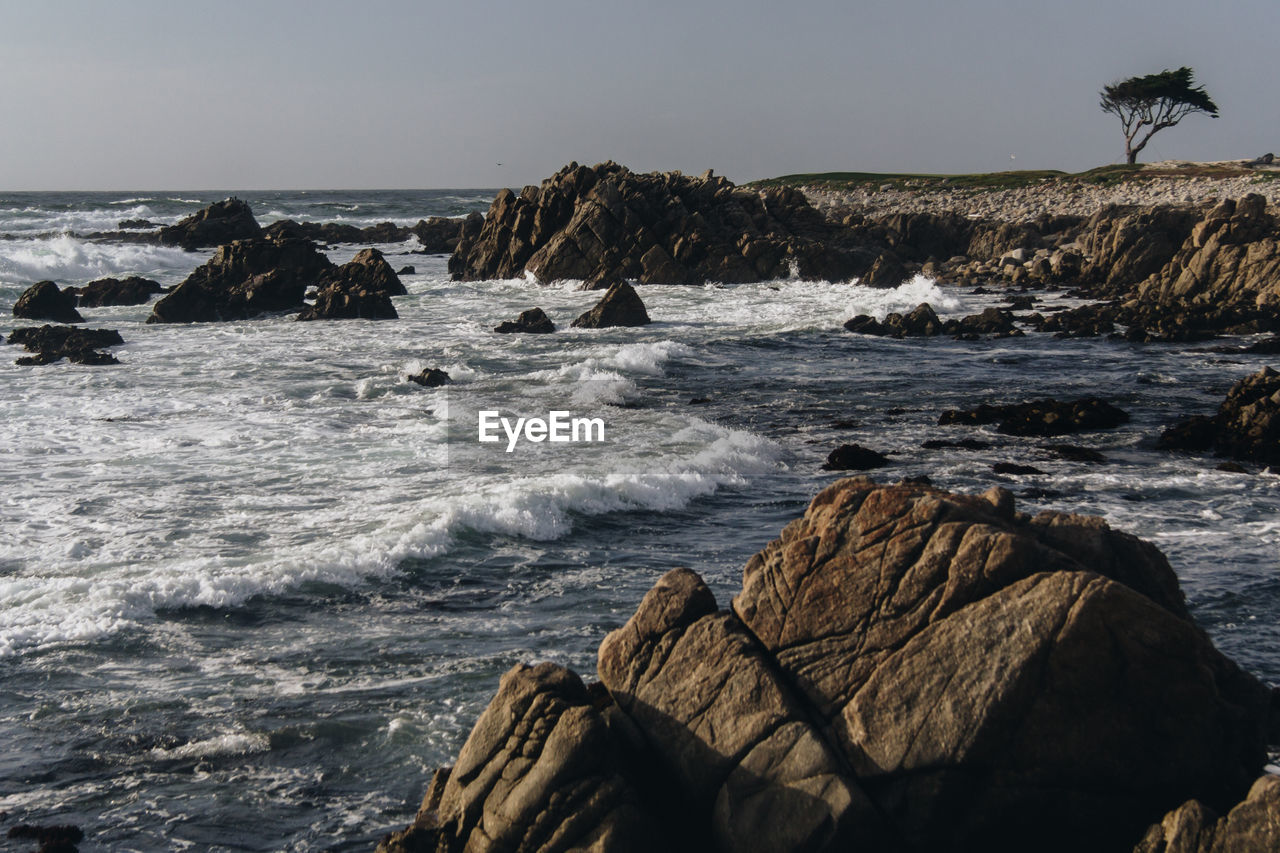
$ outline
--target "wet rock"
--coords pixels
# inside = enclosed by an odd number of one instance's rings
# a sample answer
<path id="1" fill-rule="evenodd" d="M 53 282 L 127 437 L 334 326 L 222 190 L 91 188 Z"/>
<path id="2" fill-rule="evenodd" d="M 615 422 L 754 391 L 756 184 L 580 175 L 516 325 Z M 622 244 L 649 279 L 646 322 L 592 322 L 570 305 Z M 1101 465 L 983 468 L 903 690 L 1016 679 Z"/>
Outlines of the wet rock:
<path id="1" fill-rule="evenodd" d="M 1250 853 L 1270 853 L 1280 849 L 1280 777 L 1265 775 L 1256 780 L 1244 801 L 1233 807 L 1225 817 L 1219 818 L 1214 810 L 1198 800 L 1190 800 L 1167 814 L 1159 823 L 1152 825 L 1133 853 Z"/>
<path id="2" fill-rule="evenodd" d="M 366 248 L 357 252 L 349 262 L 332 270 L 323 276 L 322 281 L 338 285 L 347 290 L 359 289 L 382 292 L 390 296 L 406 295 L 407 291 L 397 275 L 382 253 L 377 248 Z"/>
<path id="3" fill-rule="evenodd" d="M 208 261 L 199 267 L 179 285 L 155 304 L 147 323 L 181 323 L 241 320 L 267 313 L 301 310 L 304 306 L 303 298 L 308 288 L 326 282 L 335 267 L 309 240 L 289 238 L 277 240 L 257 239 L 236 241 L 219 247 Z"/>
<path id="4" fill-rule="evenodd" d="M 1280 375 L 1270 367 L 1266 367 L 1234 384 L 1214 416 L 1193 416 L 1166 430 L 1160 437 L 1159 446 L 1165 449 L 1206 452 L 1211 450 L 1219 455 L 1270 465 L 1280 465 Z"/>
<path id="5" fill-rule="evenodd" d="M 555 325 L 539 306 L 520 313 L 514 321 L 504 321 L 492 330 L 497 333 L 551 333 L 555 331 Z"/>
<path id="6" fill-rule="evenodd" d="M 1037 331 L 1054 333 L 1058 338 L 1096 337 L 1113 333 L 1115 329 L 1116 307 L 1108 303 L 1095 303 L 1052 313 L 1046 317 L 1038 314 L 1032 316 L 1031 323 Z"/>
<path id="7" fill-rule="evenodd" d="M 889 459 L 879 452 L 856 444 L 842 444 L 828 455 L 826 462 L 823 466 L 823 470 L 864 470 L 882 467 L 889 464 Z"/>
<path id="8" fill-rule="evenodd" d="M 356 243 L 398 243 L 407 240 L 413 233 L 410 228 L 386 222 L 364 227 L 340 223 L 323 223 L 301 222 L 286 219 L 275 222 L 263 229 L 262 236 L 276 240 L 288 238 L 305 239 L 325 244 Z"/>
<path id="9" fill-rule="evenodd" d="M 450 273 L 464 280 L 520 277 L 529 271 L 542 282 L 570 279 L 589 280 L 601 274 L 652 284 L 689 284 L 709 282 L 751 282 L 788 277 L 793 266 L 801 278 L 843 281 L 866 272 L 880 253 L 844 243 L 850 233 L 827 222 L 796 188 L 780 187 L 757 192 L 738 188 L 724 178 L 706 175 L 695 179 L 676 172 L 639 174 L 611 162 L 588 168 L 573 163 L 539 185 L 526 187 L 518 194 L 504 189 L 495 199 L 475 236 L 463 234 L 449 262 Z"/>
<path id="10" fill-rule="evenodd" d="M 20 345 L 37 356 L 19 358 L 16 363 L 26 366 L 52 364 L 66 357 L 70 362 L 88 365 L 107 365 L 120 363 L 113 355 L 97 351 L 124 343 L 118 331 L 102 329 L 85 329 L 69 326 L 44 325 L 40 327 L 26 327 L 15 329 L 7 339 L 7 343 Z"/>
<path id="11" fill-rule="evenodd" d="M 33 841 L 39 845 L 37 853 L 76 853 L 78 843 L 84 839 L 84 832 L 75 825 L 63 825 L 43 826 L 28 824 L 20 824 L 8 829 L 7 838 L 15 840 L 24 839 Z"/>
<path id="12" fill-rule="evenodd" d="M 632 286 L 622 281 L 613 284 L 594 307 L 574 320 L 571 325 L 576 328 L 602 328 L 620 326 L 642 326 L 651 322 L 643 302 Z"/>
<path id="13" fill-rule="evenodd" d="M 76 295 L 70 288 L 61 291 L 54 282 L 46 280 L 36 283 L 21 294 L 15 303 L 12 312 L 14 317 L 23 319 L 40 320 L 48 320 L 61 323 L 80 323 L 85 321 L 76 309 Z"/>
<path id="14" fill-rule="evenodd" d="M 417 374 L 409 375 L 407 379 L 424 387 L 432 388 L 441 386 L 451 383 L 451 378 L 449 374 L 441 369 L 433 368 L 427 368 Z"/>
<path id="15" fill-rule="evenodd" d="M 967 316 L 958 320 L 947 321 L 943 328 L 944 333 L 965 338 L 976 336 L 989 335 L 1000 338 L 1022 336 L 1023 332 L 1015 326 L 1012 314 L 1008 311 L 990 307 L 977 314 Z"/>
<path id="16" fill-rule="evenodd" d="M 176 245 L 186 249 L 192 249 L 219 246 L 239 240 L 246 240 L 262 236 L 262 230 L 253 215 L 250 206 L 245 202 L 233 197 L 212 204 L 171 226 L 161 227 L 159 234 L 159 242 L 164 245 Z"/>
<path id="17" fill-rule="evenodd" d="M 158 223 L 154 223 L 148 220 L 139 218 L 120 220 L 117 224 L 117 230 L 150 230 L 157 229 L 161 227 Z"/>
<path id="18" fill-rule="evenodd" d="M 431 254 L 443 254 L 452 252 L 465 234 L 469 234 L 473 237 L 478 234 L 483 224 L 483 218 L 479 213 L 473 212 L 462 218 L 444 217 L 432 217 L 420 221 L 409 230 L 416 235 L 422 247 L 422 253 Z"/>
<path id="19" fill-rule="evenodd" d="M 950 448 L 974 450 L 983 450 L 988 449 L 992 446 L 991 443 L 974 439 L 949 440 L 932 439 L 922 442 L 921 447 L 925 449 L 939 449 Z"/>
<path id="20" fill-rule="evenodd" d="M 1069 461 L 1096 464 L 1102 464 L 1108 462 L 1107 457 L 1098 451 L 1093 449 L 1074 445 L 1056 444 L 1047 444 L 1038 446 L 1062 459 Z"/>
<path id="21" fill-rule="evenodd" d="M 398 275 L 411 275 L 416 274 L 416 268 L 411 265 L 405 265 L 395 273 Z"/>
<path id="22" fill-rule="evenodd" d="M 98 307 L 140 305 L 150 301 L 155 296 L 165 291 L 158 282 L 138 276 L 129 276 L 124 278 L 105 278 L 92 281 L 82 287 L 67 289 L 77 295 L 79 307 Z"/>
<path id="23" fill-rule="evenodd" d="M 844 328 L 853 333 L 900 338 L 939 335 L 945 326 L 929 303 L 922 303 L 906 315 L 894 312 L 887 315 L 884 321 L 877 321 L 869 315 L 858 315 L 845 322 Z"/>
<path id="24" fill-rule="evenodd" d="M 992 464 L 992 469 L 994 473 L 1008 475 L 1044 475 L 1045 472 L 1033 466 L 1006 462 Z"/>
<path id="25" fill-rule="evenodd" d="M 399 318 L 388 292 L 345 280 L 325 284 L 317 291 L 314 303 L 303 308 L 296 319 L 302 321 L 357 319 L 380 320 Z"/>
<path id="26" fill-rule="evenodd" d="M 994 405 L 983 404 L 972 410 L 948 410 L 939 417 L 939 425 L 965 424 L 982 425 L 997 423 L 997 431 L 1005 434 L 1021 436 L 1054 436 L 1077 432 L 1114 428 L 1128 421 L 1129 417 L 1127 413 L 1098 398 L 1083 398 L 1072 401 L 1062 401 L 1046 398 L 1025 403 L 1008 405 Z"/>

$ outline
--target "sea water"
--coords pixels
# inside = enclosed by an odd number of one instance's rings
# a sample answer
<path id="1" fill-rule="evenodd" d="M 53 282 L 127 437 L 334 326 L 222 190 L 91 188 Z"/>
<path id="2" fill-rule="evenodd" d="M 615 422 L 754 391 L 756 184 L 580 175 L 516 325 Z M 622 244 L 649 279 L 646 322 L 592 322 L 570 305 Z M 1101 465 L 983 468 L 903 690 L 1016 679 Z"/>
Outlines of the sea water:
<path id="1" fill-rule="evenodd" d="M 849 335 L 840 325 L 853 314 L 905 311 L 926 300 L 944 317 L 973 313 L 999 300 L 917 277 L 893 290 L 789 279 L 749 285 L 641 288 L 651 326 L 580 331 L 568 325 L 599 298 L 571 282 L 547 286 L 528 280 L 451 282 L 443 255 L 418 255 L 413 239 L 379 246 L 395 269 L 410 265 L 396 320 L 295 323 L 290 315 L 219 324 L 145 325 L 150 306 L 84 309 L 88 327 L 120 330 L 119 366 L 16 367 L 17 346 L 0 352 L 0 778 L 5 822 L 78 823 L 89 850 L 368 850 L 380 835 L 410 820 L 433 767 L 450 762 L 505 671 L 517 663 L 552 659 L 591 678 L 599 639 L 626 620 L 652 582 L 676 565 L 696 569 L 727 605 L 745 563 L 837 475 L 820 469 L 831 448 L 853 441 L 890 454 L 879 480 L 925 475 L 948 490 L 1012 489 L 1022 509 L 1094 513 L 1159 545 L 1177 570 L 1195 616 L 1222 649 L 1264 680 L 1280 681 L 1279 482 L 1274 475 L 1218 472 L 1215 460 L 1155 450 L 1159 431 L 1187 414 L 1211 412 L 1234 381 L 1268 363 L 1264 356 L 1214 354 L 1195 344 L 1137 345 L 1100 339 L 896 340 Z M 15 193 L 0 196 L 0 332 L 25 324 L 9 316 L 16 297 L 36 279 L 77 286 L 104 275 L 140 274 L 174 286 L 211 253 L 83 238 L 129 218 L 169 224 L 228 193 Z M 1038 440 L 998 436 L 989 428 L 936 426 L 948 407 L 1097 394 L 1132 414 L 1124 427 L 1062 439 L 1102 451 L 1107 465 L 1061 461 Z M 493 191 L 243 193 L 263 225 L 282 218 L 367 225 L 486 210 Z M 603 421 L 606 441 L 483 445 L 474 439 L 480 410 L 531 416 L 563 411 Z M 551 335 L 496 335 L 491 327 L 537 305 L 559 326 Z M 991 450 L 921 449 L 928 438 L 989 440 Z M 453 382 L 430 390 L 409 380 L 427 367 L 446 370 Z M 1004 460 L 1034 465 L 1043 475 L 999 476 L 990 466 Z M 325 248 L 341 264 L 362 245 Z"/>

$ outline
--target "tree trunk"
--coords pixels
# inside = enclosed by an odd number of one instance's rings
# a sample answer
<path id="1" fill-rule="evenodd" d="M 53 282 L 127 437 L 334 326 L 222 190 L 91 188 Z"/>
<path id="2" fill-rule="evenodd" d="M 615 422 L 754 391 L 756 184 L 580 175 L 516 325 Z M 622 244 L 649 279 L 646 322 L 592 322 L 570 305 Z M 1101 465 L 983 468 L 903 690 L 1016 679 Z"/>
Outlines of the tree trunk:
<path id="1" fill-rule="evenodd" d="M 1127 150 L 1127 165 L 1136 165 L 1136 160 L 1138 151 L 1134 150 Z"/>

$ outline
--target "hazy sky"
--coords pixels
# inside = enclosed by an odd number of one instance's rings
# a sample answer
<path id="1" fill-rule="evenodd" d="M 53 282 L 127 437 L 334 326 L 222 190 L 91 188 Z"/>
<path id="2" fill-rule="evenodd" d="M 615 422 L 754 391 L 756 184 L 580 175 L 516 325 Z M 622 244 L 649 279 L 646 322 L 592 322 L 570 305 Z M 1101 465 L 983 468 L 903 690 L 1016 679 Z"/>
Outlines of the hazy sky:
<path id="1" fill-rule="evenodd" d="M 589 164 L 611 158 L 637 170 L 710 168 L 737 181 L 804 171 L 853 170 L 949 173 L 1024 168 L 1079 170 L 1124 159 L 1119 121 L 1099 110 L 1097 94 L 1103 83 L 1189 64 L 1222 110 L 1221 119 L 1194 116 L 1156 136 L 1140 159 L 1230 159 L 1280 151 L 1280 1 L 1126 0 L 1055 2 L 886 0 L 834 2 L 522 0 L 240 2 L 0 0 L 0 190 L 496 187 L 536 183 L 572 159 Z"/>

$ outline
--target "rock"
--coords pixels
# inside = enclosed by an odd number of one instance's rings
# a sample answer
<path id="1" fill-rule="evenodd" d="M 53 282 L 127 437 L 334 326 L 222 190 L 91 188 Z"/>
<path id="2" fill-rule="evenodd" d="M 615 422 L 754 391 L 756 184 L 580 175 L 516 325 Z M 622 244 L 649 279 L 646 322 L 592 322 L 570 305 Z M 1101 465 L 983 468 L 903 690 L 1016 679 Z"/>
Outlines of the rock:
<path id="1" fill-rule="evenodd" d="M 1110 530 L 1101 520 L 1046 512 L 1032 519 L 1016 514 L 1010 494 L 996 488 L 976 499 L 916 486 L 878 487 L 866 480 L 844 480 L 819 493 L 804 516 L 749 562 L 733 611 L 810 702 L 867 792 L 914 849 L 1117 849 L 1140 836 L 1145 815 L 1160 814 L 1194 788 L 1214 803 L 1233 802 L 1262 764 L 1265 740 L 1266 690 L 1220 655 L 1189 619 L 1171 569 L 1153 546 Z"/>
<path id="2" fill-rule="evenodd" d="M 1014 325 L 1012 314 L 1008 311 L 990 307 L 975 315 L 969 315 L 959 320 L 948 321 L 943 327 L 943 333 L 963 338 L 970 338 L 983 335 L 990 335 L 1000 338 L 1022 336 L 1024 333 Z"/>
<path id="3" fill-rule="evenodd" d="M 163 227 L 158 224 L 145 219 L 137 218 L 135 219 L 127 219 L 119 221 L 117 225 L 117 230 L 151 230 Z"/>
<path id="4" fill-rule="evenodd" d="M 416 268 L 411 265 L 406 265 L 396 272 L 397 276 L 402 275 L 411 275 L 416 274 Z"/>
<path id="5" fill-rule="evenodd" d="M 118 331 L 102 329 L 96 330 L 64 326 L 45 325 L 40 327 L 26 327 L 15 329 L 7 339 L 7 343 L 22 345 L 26 350 L 38 354 L 33 357 L 24 357 L 17 360 L 17 364 L 26 366 L 52 364 L 66 357 L 70 362 L 88 365 L 107 365 L 120 363 L 113 355 L 97 351 L 103 348 L 124 344 Z"/>
<path id="6" fill-rule="evenodd" d="M 335 267 L 308 239 L 283 238 L 279 240 L 256 239 L 236 241 L 219 247 L 210 259 L 154 305 L 147 323 L 180 323 L 240 320 L 267 313 L 301 310 L 304 306 L 303 299 L 308 287 L 325 283 Z"/>
<path id="7" fill-rule="evenodd" d="M 1006 462 L 992 464 L 992 469 L 994 473 L 1006 475 L 1044 475 L 1045 472 L 1033 466 Z"/>
<path id="8" fill-rule="evenodd" d="M 1093 449 L 1074 445 L 1054 444 L 1039 445 L 1040 449 L 1046 450 L 1067 461 L 1101 464 L 1108 462 L 1107 456 Z"/>
<path id="9" fill-rule="evenodd" d="M 12 312 L 14 317 L 23 319 L 46 320 L 62 323 L 80 323 L 85 321 L 76 309 L 76 295 L 70 288 L 61 291 L 54 282 L 46 280 L 36 283 L 21 294 L 15 303 Z"/>
<path id="10" fill-rule="evenodd" d="M 1114 319 L 1117 313 L 1115 305 L 1107 303 L 1094 303 L 1056 312 L 1046 317 L 1033 314 L 1032 323 L 1038 332 L 1053 332 L 1058 338 L 1094 337 L 1109 334 L 1115 331 Z"/>
<path id="11" fill-rule="evenodd" d="M 989 449 L 992 445 L 988 442 L 973 439 L 947 440 L 932 439 L 922 442 L 921 447 L 925 449 L 934 449 L 953 448 L 975 450 L 982 450 Z"/>
<path id="12" fill-rule="evenodd" d="M 451 378 L 449 374 L 441 369 L 433 368 L 427 368 L 417 374 L 409 375 L 407 379 L 427 388 L 438 387 L 452 382 Z"/>
<path id="13" fill-rule="evenodd" d="M 233 197 L 215 203 L 183 219 L 174 225 L 160 228 L 159 243 L 166 245 L 178 245 L 185 249 L 192 249 L 218 246 L 236 241 L 257 238 L 262 235 L 262 230 L 253 215 L 250 206 L 245 202 Z"/>
<path id="14" fill-rule="evenodd" d="M 341 285 L 345 290 L 360 289 L 383 292 L 389 296 L 407 295 L 407 291 L 395 272 L 382 253 L 377 248 L 366 248 L 357 252 L 352 260 L 326 274 L 322 280 L 327 282 Z"/>
<path id="15" fill-rule="evenodd" d="M 70 825 L 41 826 L 28 824 L 19 824 L 10 828 L 7 833 L 8 839 L 29 839 L 39 844 L 38 853 L 76 853 L 78 843 L 84 839 L 84 833 L 78 826 Z"/>
<path id="16" fill-rule="evenodd" d="M 1083 398 L 1067 402 L 1047 398 L 1020 404 L 994 406 L 983 404 L 972 410 L 947 410 L 938 420 L 939 425 L 963 424 L 984 425 L 998 422 L 997 431 L 1005 434 L 1021 436 L 1055 436 L 1069 433 L 1113 428 L 1129 420 L 1127 413 L 1098 398 Z"/>
<path id="17" fill-rule="evenodd" d="M 364 227 L 340 223 L 322 223 L 300 222 L 286 219 L 275 222 L 263 229 L 262 236 L 277 240 L 287 238 L 305 239 L 327 244 L 352 243 L 398 243 L 407 240 L 413 233 L 410 228 L 386 222 Z"/>
<path id="18" fill-rule="evenodd" d="M 514 321 L 504 321 L 492 330 L 497 333 L 551 333 L 555 331 L 555 325 L 539 306 L 520 313 Z"/>
<path id="19" fill-rule="evenodd" d="M 1265 761 L 1272 692 L 1222 656 L 1190 618 L 1172 570 L 1157 549 L 1094 518 L 1047 512 L 1028 518 L 1002 488 L 976 496 L 950 494 L 916 482 L 881 487 L 865 479 L 843 479 L 820 492 L 805 513 L 745 566 L 742 591 L 725 611 L 696 573 L 680 568 L 662 576 L 627 623 L 600 643 L 598 688 L 549 663 L 510 670 L 450 770 L 436 773 L 413 826 L 384 840 L 382 851 L 541 850 L 1030 850 L 1128 850 L 1160 816 L 1193 798 L 1223 812 L 1241 799 Z M 1250 800 L 1271 803 L 1271 791 Z"/>
<path id="20" fill-rule="evenodd" d="M 144 304 L 156 295 L 164 292 L 164 288 L 157 282 L 137 276 L 121 278 L 105 278 L 92 281 L 82 287 L 68 289 L 77 295 L 79 307 L 126 306 Z"/>
<path id="21" fill-rule="evenodd" d="M 314 304 L 303 308 L 296 319 L 300 321 L 355 319 L 381 320 L 398 318 L 398 314 L 387 292 L 351 282 L 339 281 L 323 285 L 316 293 Z"/>
<path id="22" fill-rule="evenodd" d="M 1280 848 L 1280 777 L 1265 775 L 1256 780 L 1244 801 L 1233 807 L 1225 817 L 1219 819 L 1213 810 L 1198 800 L 1190 800 L 1167 814 L 1161 822 L 1151 826 L 1133 853 L 1272 853 Z"/>
<path id="23" fill-rule="evenodd" d="M 1280 375 L 1268 366 L 1234 384 L 1214 416 L 1193 416 L 1168 429 L 1161 436 L 1158 445 L 1168 450 L 1213 451 L 1220 455 L 1267 465 L 1280 465 Z"/>
<path id="24" fill-rule="evenodd" d="M 462 218 L 444 217 L 432 217 L 420 221 L 409 230 L 416 235 L 423 248 L 421 252 L 429 254 L 442 254 L 452 252 L 465 232 L 473 236 L 478 234 L 483 224 L 483 218 L 479 213 L 473 212 Z"/>
<path id="25" fill-rule="evenodd" d="M 1195 211 L 1180 207 L 1126 208 L 1112 206 L 1101 209 L 1084 225 L 1080 240 L 1084 256 L 1091 258 L 1082 271 L 1083 278 L 1094 285 L 1096 294 L 1113 296 L 1127 293 L 1149 276 L 1158 272 L 1171 261 L 1179 247 L 1190 234 L 1197 217 Z"/>
<path id="26" fill-rule="evenodd" d="M 462 235 L 449 262 L 450 273 L 463 280 L 508 279 L 531 273 L 540 281 L 575 279 L 586 281 L 602 274 L 653 284 L 690 284 L 709 282 L 751 282 L 788 277 L 793 266 L 801 278 L 843 281 L 866 272 L 878 254 L 854 242 L 853 234 L 826 221 L 797 189 L 784 187 L 755 191 L 738 188 L 722 177 L 695 178 L 677 173 L 638 174 L 609 161 L 590 168 L 573 163 L 539 185 L 526 187 L 518 194 L 505 189 L 496 196 L 478 233 Z"/>
<path id="27" fill-rule="evenodd" d="M 639 763 L 620 728 L 627 728 L 615 709 L 599 709 L 577 674 L 545 662 L 534 667 L 518 665 L 503 675 L 498 693 L 481 716 L 437 794 L 435 809 L 428 800 L 409 829 L 384 838 L 377 848 L 384 853 L 445 850 L 634 851 L 641 853 L 670 846 L 661 829 L 673 823 L 667 815 L 660 819 L 645 808 L 627 769 Z"/>
<path id="28" fill-rule="evenodd" d="M 883 322 L 877 321 L 869 315 L 858 315 L 844 323 L 844 329 L 855 333 L 899 338 L 923 336 L 933 336 L 941 333 L 944 325 L 929 303 L 922 303 L 905 316 L 895 312 L 888 314 Z"/>
<path id="29" fill-rule="evenodd" d="M 889 289 L 898 287 L 910 276 L 901 262 L 890 253 L 886 252 L 878 256 L 866 274 L 861 278 L 859 283 L 872 287 Z"/>
<path id="30" fill-rule="evenodd" d="M 879 452 L 856 444 L 842 444 L 828 455 L 826 462 L 823 466 L 823 470 L 862 470 L 878 468 L 889 464 L 889 459 Z"/>
<path id="31" fill-rule="evenodd" d="M 620 326 L 642 326 L 651 322 L 643 302 L 632 286 L 624 282 L 620 281 L 613 284 L 594 307 L 574 320 L 571 325 L 576 328 L 602 328 Z"/>
<path id="32" fill-rule="evenodd" d="M 598 667 L 603 684 L 653 748 L 690 811 L 710 818 L 713 850 L 830 850 L 881 849 L 890 836 L 876 809 L 836 753 L 812 725 L 804 707 L 736 616 L 718 611 L 714 597 L 695 572 L 679 569 L 667 573 L 650 591 L 626 625 L 606 637 L 599 648 Z"/>

